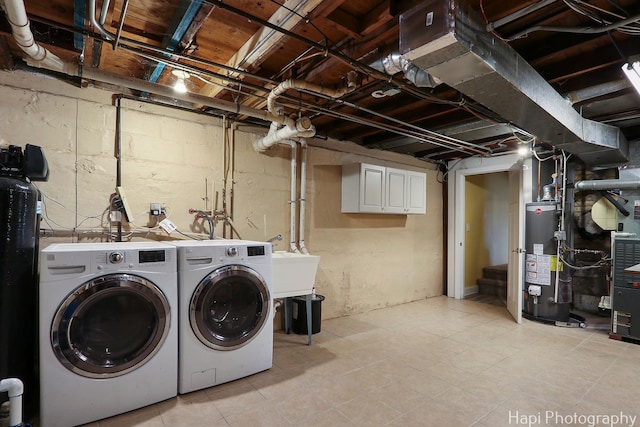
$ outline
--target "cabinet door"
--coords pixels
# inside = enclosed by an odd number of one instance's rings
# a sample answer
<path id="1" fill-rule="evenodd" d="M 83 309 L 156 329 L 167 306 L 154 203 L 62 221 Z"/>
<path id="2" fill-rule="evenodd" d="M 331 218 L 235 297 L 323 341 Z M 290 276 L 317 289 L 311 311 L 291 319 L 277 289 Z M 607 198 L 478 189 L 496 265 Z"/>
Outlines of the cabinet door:
<path id="1" fill-rule="evenodd" d="M 419 172 L 407 171 L 407 206 L 406 213 L 411 214 L 426 214 L 426 174 Z"/>
<path id="2" fill-rule="evenodd" d="M 407 171 L 405 170 L 390 168 L 386 168 L 385 209 L 385 213 L 390 213 L 405 214 L 407 207 Z"/>
<path id="3" fill-rule="evenodd" d="M 377 165 L 361 164 L 360 183 L 360 212 L 378 213 L 383 212 L 384 202 L 385 172 L 385 168 Z"/>

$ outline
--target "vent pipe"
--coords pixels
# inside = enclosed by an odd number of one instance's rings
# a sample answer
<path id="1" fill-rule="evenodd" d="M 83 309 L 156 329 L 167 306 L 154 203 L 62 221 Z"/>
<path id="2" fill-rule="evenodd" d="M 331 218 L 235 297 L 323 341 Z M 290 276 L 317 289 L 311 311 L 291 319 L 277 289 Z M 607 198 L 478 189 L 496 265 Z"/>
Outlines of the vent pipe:
<path id="1" fill-rule="evenodd" d="M 431 76 L 426 72 L 409 61 L 397 51 L 377 60 L 371 64 L 369 66 L 381 72 L 387 73 L 392 76 L 400 72 L 404 73 L 405 78 L 418 87 L 434 87 L 441 82 Z"/>
<path id="2" fill-rule="evenodd" d="M 577 191 L 614 190 L 615 189 L 620 190 L 636 190 L 640 189 L 640 180 L 631 181 L 633 180 L 604 179 L 602 180 L 591 180 L 579 181 L 574 184 L 574 189 Z"/>

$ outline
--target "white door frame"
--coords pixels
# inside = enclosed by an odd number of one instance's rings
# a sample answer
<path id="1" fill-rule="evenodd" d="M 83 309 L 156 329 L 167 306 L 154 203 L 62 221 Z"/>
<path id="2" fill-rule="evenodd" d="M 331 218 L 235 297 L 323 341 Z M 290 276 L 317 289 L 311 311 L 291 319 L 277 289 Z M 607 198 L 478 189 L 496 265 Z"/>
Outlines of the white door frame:
<path id="1" fill-rule="evenodd" d="M 455 164 L 449 172 L 448 189 L 448 206 L 449 218 L 454 220 L 448 220 L 447 263 L 447 295 L 456 299 L 462 299 L 464 295 L 464 274 L 465 258 L 464 254 L 465 240 L 465 198 L 466 176 L 498 172 L 506 172 L 522 158 L 517 154 L 506 155 L 487 158 L 470 158 L 464 159 Z M 525 173 L 523 177 L 523 200 L 527 202 L 531 201 L 532 173 Z M 530 170 L 532 164 L 531 159 L 527 157 L 524 161 L 524 168 Z"/>

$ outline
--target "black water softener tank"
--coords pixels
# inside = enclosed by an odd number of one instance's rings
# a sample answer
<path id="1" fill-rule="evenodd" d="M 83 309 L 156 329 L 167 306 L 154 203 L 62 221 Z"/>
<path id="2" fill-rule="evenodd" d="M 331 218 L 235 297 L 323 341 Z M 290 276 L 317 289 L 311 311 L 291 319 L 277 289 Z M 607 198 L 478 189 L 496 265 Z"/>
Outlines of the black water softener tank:
<path id="1" fill-rule="evenodd" d="M 39 191 L 30 180 L 46 180 L 48 176 L 48 167 L 40 147 L 28 145 L 23 153 L 21 147 L 11 146 L 7 148 L 0 147 L 0 356 L 0 379 L 12 377 L 21 379 L 24 383 L 25 411 L 27 415 L 37 408 L 37 394 L 38 390 L 37 377 L 37 287 L 38 283 L 37 266 L 39 227 Z M 0 401 L 6 400 L 6 396 L 0 396 Z"/>

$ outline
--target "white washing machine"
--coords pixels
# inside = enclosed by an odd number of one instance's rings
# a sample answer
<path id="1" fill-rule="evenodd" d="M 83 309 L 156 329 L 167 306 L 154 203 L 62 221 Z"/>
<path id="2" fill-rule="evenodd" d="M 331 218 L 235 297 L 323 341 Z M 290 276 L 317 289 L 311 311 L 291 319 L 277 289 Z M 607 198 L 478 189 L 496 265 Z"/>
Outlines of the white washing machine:
<path id="1" fill-rule="evenodd" d="M 273 355 L 272 274 L 271 243 L 235 240 L 173 241 L 178 251 L 178 273 L 180 308 L 178 393 L 186 393 L 245 377 L 271 368 Z"/>
<path id="2" fill-rule="evenodd" d="M 40 425 L 44 427 L 68 427 L 109 417 L 177 396 L 178 307 L 176 247 L 167 244 L 148 242 L 126 243 L 98 243 L 54 244 L 41 251 L 40 262 L 39 313 L 40 379 Z"/>

